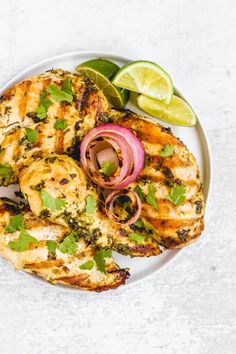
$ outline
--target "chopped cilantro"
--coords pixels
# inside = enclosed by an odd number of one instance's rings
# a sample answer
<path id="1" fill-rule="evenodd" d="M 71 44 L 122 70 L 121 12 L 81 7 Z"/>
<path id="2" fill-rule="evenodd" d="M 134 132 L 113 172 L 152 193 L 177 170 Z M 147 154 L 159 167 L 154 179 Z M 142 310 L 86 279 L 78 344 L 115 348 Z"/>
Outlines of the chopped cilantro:
<path id="1" fill-rule="evenodd" d="M 47 112 L 48 109 L 51 104 L 52 103 L 50 99 L 47 98 L 47 93 L 44 91 L 43 90 L 40 94 L 40 99 L 39 104 L 37 110 L 36 109 L 37 116 L 39 119 L 43 119 L 46 118 Z"/>
<path id="2" fill-rule="evenodd" d="M 91 261 L 88 261 L 80 265 L 79 268 L 82 270 L 91 270 L 94 266 L 94 261 L 90 260 Z"/>
<path id="3" fill-rule="evenodd" d="M 38 132 L 36 130 L 29 128 L 25 128 L 27 139 L 28 141 L 32 143 L 37 141 L 38 137 Z"/>
<path id="4" fill-rule="evenodd" d="M 145 195 L 142 189 L 138 184 L 134 189 L 134 190 L 138 195 L 141 201 L 144 202 L 145 200 Z"/>
<path id="5" fill-rule="evenodd" d="M 140 219 L 138 219 L 133 225 L 137 226 L 135 227 L 143 228 L 144 226 L 144 224 L 142 220 Z"/>
<path id="6" fill-rule="evenodd" d="M 129 238 L 134 241 L 138 244 L 142 244 L 145 240 L 146 236 L 135 233 L 131 233 L 130 235 L 129 233 Z"/>
<path id="7" fill-rule="evenodd" d="M 14 241 L 10 241 L 8 244 L 8 247 L 13 250 L 16 251 L 20 252 L 28 250 L 29 246 L 33 243 L 38 243 L 38 240 L 34 237 L 30 235 L 27 231 L 23 230 L 21 231 L 20 232 L 19 237 L 18 239 Z"/>
<path id="8" fill-rule="evenodd" d="M 95 213 L 96 209 L 96 198 L 92 195 L 88 195 L 86 199 L 86 210 L 85 210 L 87 214 L 91 214 Z"/>
<path id="9" fill-rule="evenodd" d="M 102 249 L 98 251 L 97 251 L 94 258 L 98 269 L 103 273 L 106 273 L 105 268 L 105 258 L 110 257 L 111 257 L 111 250 L 108 250 Z"/>
<path id="10" fill-rule="evenodd" d="M 185 200 L 186 189 L 184 185 L 175 185 L 170 191 L 167 197 L 167 199 L 177 206 L 181 205 Z"/>
<path id="11" fill-rule="evenodd" d="M 13 170 L 11 165 L 7 164 L 6 165 L 0 164 L 0 176 L 5 179 L 9 179 L 12 175 L 13 174 Z"/>
<path id="12" fill-rule="evenodd" d="M 69 93 L 65 90 L 60 88 L 56 85 L 54 84 L 52 84 L 47 87 L 46 91 L 51 95 L 52 99 L 58 102 L 65 101 L 71 103 L 73 100 L 73 94 Z"/>
<path id="13" fill-rule="evenodd" d="M 160 151 L 159 153 L 161 157 L 168 157 L 172 155 L 174 151 L 174 146 L 170 144 L 166 144 Z"/>
<path id="14" fill-rule="evenodd" d="M 116 200 L 121 207 L 126 210 L 127 208 L 131 207 L 131 201 L 130 197 L 129 197 L 125 195 L 120 195 L 122 196 L 119 196 Z"/>
<path id="15" fill-rule="evenodd" d="M 64 80 L 63 87 L 63 91 L 67 92 L 69 94 L 73 95 L 71 80 L 71 79 L 72 78 L 68 77 Z"/>
<path id="16" fill-rule="evenodd" d="M 47 243 L 47 247 L 49 252 L 52 253 L 56 251 L 57 245 L 56 241 L 50 240 L 48 240 Z"/>
<path id="17" fill-rule="evenodd" d="M 115 163 L 110 161 L 107 161 L 103 163 L 100 170 L 98 170 L 108 176 L 112 176 L 116 170 L 117 168 Z"/>
<path id="18" fill-rule="evenodd" d="M 18 215 L 13 216 L 10 220 L 9 224 L 5 227 L 5 232 L 12 233 L 21 230 L 25 229 L 24 228 L 24 219 L 22 214 L 18 214 Z"/>
<path id="19" fill-rule="evenodd" d="M 64 130 L 66 129 L 68 125 L 67 120 L 63 119 L 57 119 L 54 125 L 54 128 L 58 130 Z"/>
<path id="20" fill-rule="evenodd" d="M 77 249 L 77 244 L 74 236 L 72 232 L 71 234 L 70 234 L 64 238 L 64 240 L 60 244 L 58 248 L 59 248 L 60 252 L 64 253 L 64 254 L 68 253 L 66 254 L 74 255 L 76 253 Z"/>
<path id="21" fill-rule="evenodd" d="M 66 205 L 66 201 L 62 199 L 58 198 L 54 198 L 44 189 L 43 188 L 40 192 L 42 202 L 42 206 L 46 208 L 50 209 L 53 211 L 59 211 L 63 209 Z"/>
<path id="22" fill-rule="evenodd" d="M 146 197 L 146 202 L 151 205 L 156 209 L 158 208 L 157 201 L 155 197 L 156 187 L 152 184 L 148 184 L 148 193 Z"/>

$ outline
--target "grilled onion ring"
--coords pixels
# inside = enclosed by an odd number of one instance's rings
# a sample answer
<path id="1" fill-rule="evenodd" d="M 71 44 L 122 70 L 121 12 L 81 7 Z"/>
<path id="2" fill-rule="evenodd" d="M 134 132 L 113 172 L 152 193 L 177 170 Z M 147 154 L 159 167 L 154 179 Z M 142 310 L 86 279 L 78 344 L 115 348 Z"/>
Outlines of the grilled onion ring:
<path id="1" fill-rule="evenodd" d="M 125 187 L 137 178 L 143 167 L 144 163 L 144 149 L 141 143 L 132 130 L 115 124 L 105 124 L 101 126 L 93 128 L 84 138 L 80 147 L 80 159 L 83 167 L 88 175 L 94 182 L 102 187 L 110 189 L 121 189 Z M 109 146 L 112 147 L 117 156 L 119 164 L 115 172 L 112 176 L 107 176 L 100 172 L 96 157 L 96 153 Z"/>
<path id="2" fill-rule="evenodd" d="M 124 190 L 117 190 L 108 195 L 105 202 L 105 210 L 110 220 L 116 223 L 129 225 L 135 223 L 138 219 L 140 217 L 142 205 L 141 201 L 139 197 L 135 191 L 127 189 L 122 189 Z M 132 204 L 132 214 L 127 216 L 128 217 L 124 219 L 120 219 L 114 212 L 114 204 L 117 199 L 118 198 L 122 196 L 130 197 L 129 198 Z"/>

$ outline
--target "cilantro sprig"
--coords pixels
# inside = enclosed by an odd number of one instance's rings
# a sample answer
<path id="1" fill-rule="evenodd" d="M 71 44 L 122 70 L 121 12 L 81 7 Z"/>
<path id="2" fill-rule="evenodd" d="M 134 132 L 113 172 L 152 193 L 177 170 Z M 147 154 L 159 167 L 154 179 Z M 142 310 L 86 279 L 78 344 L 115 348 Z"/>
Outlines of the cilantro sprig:
<path id="1" fill-rule="evenodd" d="M 5 232 L 12 233 L 23 230 L 25 226 L 24 223 L 24 219 L 22 214 L 17 214 L 11 218 L 9 223 L 8 224 L 5 228 Z"/>
<path id="2" fill-rule="evenodd" d="M 15 251 L 22 252 L 28 250 L 29 246 L 33 243 L 38 243 L 38 240 L 34 237 L 29 234 L 25 229 L 24 219 L 22 214 L 18 214 L 18 215 L 13 216 L 10 220 L 9 224 L 5 227 L 5 232 L 9 233 L 13 233 L 19 231 L 20 231 L 19 238 L 15 240 L 8 243 L 8 247 L 13 250 Z"/>
<path id="3" fill-rule="evenodd" d="M 56 241 L 50 240 L 48 240 L 47 243 L 48 252 L 50 253 L 54 253 L 56 251 L 57 245 Z"/>
<path id="4" fill-rule="evenodd" d="M 46 118 L 47 112 L 48 109 L 52 102 L 51 100 L 47 98 L 47 93 L 44 91 L 43 90 L 40 94 L 40 99 L 38 107 L 36 111 L 37 115 L 37 116 L 39 119 L 43 119 Z"/>
<path id="5" fill-rule="evenodd" d="M 138 244 L 142 244 L 145 241 L 146 237 L 147 236 L 135 233 L 131 233 L 128 235 L 129 239 L 130 239 L 134 241 Z"/>
<path id="6" fill-rule="evenodd" d="M 46 208 L 50 209 L 53 211 L 61 211 L 66 205 L 66 201 L 60 198 L 55 198 L 51 196 L 51 194 L 44 189 L 43 188 L 40 192 L 40 194 L 42 202 L 42 206 Z"/>
<path id="7" fill-rule="evenodd" d="M 148 184 L 148 193 L 146 197 L 146 202 L 151 205 L 156 209 L 158 209 L 157 201 L 155 195 L 156 191 L 156 187 L 152 184 Z"/>
<path id="8" fill-rule="evenodd" d="M 50 94 L 52 99 L 55 101 L 59 102 L 63 101 L 71 103 L 73 100 L 73 94 L 71 82 L 69 77 L 64 81 L 62 89 L 55 84 L 52 84 L 47 87 L 46 91 Z"/>
<path id="9" fill-rule="evenodd" d="M 110 161 L 108 161 L 104 162 L 101 166 L 101 169 L 98 171 L 106 175 L 107 176 L 112 176 L 116 170 L 117 168 L 115 163 Z"/>
<path id="10" fill-rule="evenodd" d="M 169 157 L 173 154 L 174 150 L 174 146 L 170 144 L 166 144 L 159 152 L 160 156 L 163 157 Z"/>
<path id="11" fill-rule="evenodd" d="M 68 125 L 67 120 L 63 119 L 57 119 L 54 125 L 54 128 L 58 130 L 62 130 L 62 131 L 66 129 Z"/>
<path id="12" fill-rule="evenodd" d="M 91 261 L 88 261 L 80 265 L 79 268 L 82 270 L 91 270 L 94 266 L 94 261 L 90 260 Z"/>
<path id="13" fill-rule="evenodd" d="M 0 164 L 0 177 L 4 178 L 5 180 L 9 180 L 13 173 L 13 170 L 11 165 L 9 164 L 5 164 L 7 165 Z"/>
<path id="14" fill-rule="evenodd" d="M 15 251 L 22 252 L 28 250 L 31 244 L 34 243 L 38 243 L 38 240 L 34 237 L 30 235 L 27 231 L 23 230 L 21 231 L 20 232 L 19 237 L 17 240 L 8 242 L 8 246 L 9 248 Z"/>
<path id="15" fill-rule="evenodd" d="M 38 138 L 38 132 L 36 130 L 29 128 L 26 127 L 25 129 L 26 133 L 27 140 L 32 143 L 36 142 Z"/>
<path id="16" fill-rule="evenodd" d="M 60 252 L 65 253 L 72 255 L 74 255 L 77 251 L 78 246 L 77 245 L 76 240 L 73 233 L 70 234 L 64 238 L 64 240 L 60 243 L 58 247 L 60 251 Z"/>
<path id="17" fill-rule="evenodd" d="M 158 209 L 158 206 L 157 201 L 155 196 L 156 188 L 153 184 L 148 184 L 148 192 L 149 193 L 145 194 L 142 189 L 138 184 L 134 189 L 134 190 L 138 195 L 141 201 L 142 202 L 146 201 L 147 203 L 151 205 L 156 209 Z"/>
<path id="18" fill-rule="evenodd" d="M 134 190 L 138 195 L 142 203 L 143 201 L 144 203 L 146 196 L 142 189 L 138 184 L 134 189 Z"/>
<path id="19" fill-rule="evenodd" d="M 183 185 L 175 185 L 170 191 L 167 197 L 167 199 L 177 206 L 181 205 L 184 202 L 186 198 L 186 187 Z"/>
<path id="20" fill-rule="evenodd" d="M 85 212 L 88 214 L 94 214 L 96 210 L 96 207 L 97 203 L 96 198 L 92 195 L 88 195 L 86 199 L 86 205 Z"/>
<path id="21" fill-rule="evenodd" d="M 105 258 L 111 257 L 111 250 L 108 250 L 102 249 L 97 251 L 94 257 L 97 267 L 102 273 L 106 273 L 105 268 Z"/>

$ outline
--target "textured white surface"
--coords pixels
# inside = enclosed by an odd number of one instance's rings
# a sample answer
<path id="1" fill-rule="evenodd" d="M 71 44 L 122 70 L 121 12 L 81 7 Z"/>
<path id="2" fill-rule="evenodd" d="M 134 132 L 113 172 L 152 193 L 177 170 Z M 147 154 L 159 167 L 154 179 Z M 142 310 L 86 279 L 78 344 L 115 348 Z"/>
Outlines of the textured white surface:
<path id="1" fill-rule="evenodd" d="M 77 50 L 112 51 L 128 57 L 152 59 L 163 65 L 173 78 L 175 84 L 193 105 L 205 125 L 211 145 L 214 165 L 214 181 L 204 235 L 196 244 L 186 249 L 175 262 L 156 276 L 130 288 L 98 295 L 90 294 L 81 295 L 58 292 L 55 287 L 43 286 L 14 271 L 8 264 L 0 260 L 0 354 L 78 353 L 95 354 L 152 354 L 161 353 L 166 354 L 205 353 L 209 354 L 236 353 L 236 259 L 235 255 L 236 171 L 235 143 L 236 131 L 235 113 L 236 109 L 235 91 L 236 83 L 236 2 L 228 0 L 174 0 L 170 1 L 150 0 L 102 0 L 50 0 L 16 0 L 8 1 L 0 0 L 0 86 L 20 70 L 46 57 L 65 52 Z"/>

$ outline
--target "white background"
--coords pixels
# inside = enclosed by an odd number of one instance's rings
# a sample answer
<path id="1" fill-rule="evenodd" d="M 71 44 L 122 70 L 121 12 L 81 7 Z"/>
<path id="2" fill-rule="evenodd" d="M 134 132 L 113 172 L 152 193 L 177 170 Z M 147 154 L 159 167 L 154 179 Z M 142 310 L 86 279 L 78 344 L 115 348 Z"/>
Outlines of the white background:
<path id="1" fill-rule="evenodd" d="M 187 248 L 174 263 L 152 278 L 132 287 L 102 294 L 74 294 L 58 292 L 54 287 L 45 287 L 16 272 L 6 263 L 0 260 L 0 354 L 68 354 L 157 354 L 189 354 L 230 354 L 236 352 L 236 144 L 236 1 L 232 0 L 110 0 L 39 0 L 0 0 L 0 86 L 24 68 L 44 58 L 69 51 L 84 50 L 113 52 L 136 59 L 148 59 L 156 61 L 168 71 L 179 89 L 193 105 L 204 124 L 210 141 L 214 165 L 213 188 L 203 237 L 195 244 Z"/>

